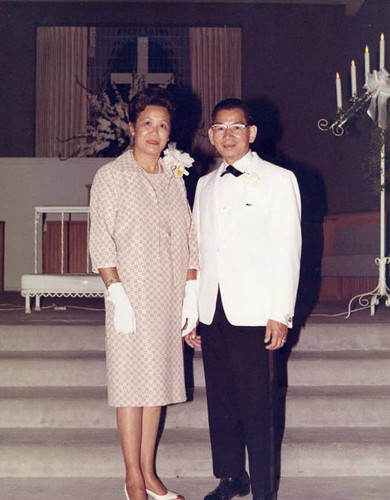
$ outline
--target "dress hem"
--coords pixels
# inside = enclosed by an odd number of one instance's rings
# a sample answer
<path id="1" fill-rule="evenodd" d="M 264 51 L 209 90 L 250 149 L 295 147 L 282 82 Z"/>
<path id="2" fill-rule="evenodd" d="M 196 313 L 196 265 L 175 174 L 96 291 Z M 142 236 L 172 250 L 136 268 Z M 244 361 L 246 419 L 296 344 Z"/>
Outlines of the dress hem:
<path id="1" fill-rule="evenodd" d="M 112 404 L 108 401 L 108 405 L 113 408 L 134 407 L 160 407 L 187 402 L 187 398 L 185 397 L 186 398 L 167 402 L 165 401 L 161 403 L 160 402 L 156 403 L 151 403 L 139 404 L 141 403 L 135 404 L 127 403 L 122 405 Z"/>

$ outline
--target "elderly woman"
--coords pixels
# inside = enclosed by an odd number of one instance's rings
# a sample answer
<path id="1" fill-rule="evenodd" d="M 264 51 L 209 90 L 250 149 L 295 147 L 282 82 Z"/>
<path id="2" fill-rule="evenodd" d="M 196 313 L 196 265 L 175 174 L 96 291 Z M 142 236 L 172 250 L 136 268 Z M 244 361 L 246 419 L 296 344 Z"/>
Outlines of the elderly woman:
<path id="1" fill-rule="evenodd" d="M 159 157 L 168 142 L 174 107 L 172 96 L 166 89 L 149 88 L 136 95 L 129 104 L 130 131 L 134 140 L 134 151 L 127 151 L 114 161 L 102 167 L 96 174 L 91 191 L 91 224 L 90 247 L 94 271 L 99 272 L 107 288 L 105 294 L 106 318 L 106 345 L 109 405 L 116 407 L 118 428 L 126 469 L 125 495 L 128 500 L 146 500 L 147 496 L 157 500 L 184 499 L 181 495 L 168 491 L 155 474 L 154 467 L 156 440 L 162 405 L 186 401 L 181 337 L 193 330 L 197 322 L 196 289 L 196 271 L 198 264 L 196 240 L 180 166 Z"/>

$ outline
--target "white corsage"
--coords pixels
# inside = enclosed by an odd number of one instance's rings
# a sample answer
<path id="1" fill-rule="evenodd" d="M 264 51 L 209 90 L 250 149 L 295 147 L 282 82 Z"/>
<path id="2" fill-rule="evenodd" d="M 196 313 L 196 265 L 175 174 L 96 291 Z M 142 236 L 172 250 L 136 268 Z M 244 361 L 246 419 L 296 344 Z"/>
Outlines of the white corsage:
<path id="1" fill-rule="evenodd" d="M 258 188 L 260 185 L 260 178 L 258 174 L 254 172 L 252 172 L 246 171 L 248 172 L 244 172 L 242 176 L 239 177 L 242 181 L 245 187 L 252 188 Z"/>
<path id="2" fill-rule="evenodd" d="M 167 148 L 164 151 L 164 162 L 167 167 L 171 169 L 174 174 L 180 177 L 184 175 L 189 175 L 189 173 L 186 169 L 192 167 L 194 160 L 189 154 L 176 149 L 176 143 L 169 143 Z"/>

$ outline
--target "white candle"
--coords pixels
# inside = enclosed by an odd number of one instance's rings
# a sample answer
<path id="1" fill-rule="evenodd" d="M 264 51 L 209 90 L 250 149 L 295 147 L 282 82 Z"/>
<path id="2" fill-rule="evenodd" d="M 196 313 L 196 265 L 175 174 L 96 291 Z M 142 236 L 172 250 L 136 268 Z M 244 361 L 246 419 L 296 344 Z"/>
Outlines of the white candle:
<path id="1" fill-rule="evenodd" d="M 336 82 L 335 80 L 336 86 L 336 90 L 337 106 L 338 110 L 341 110 L 342 108 L 342 99 L 341 82 L 339 73 L 337 71 L 336 76 Z"/>
<path id="2" fill-rule="evenodd" d="M 385 44 L 384 35 L 383 33 L 381 34 L 379 50 L 380 56 L 380 60 L 379 69 L 384 69 L 385 67 Z"/>
<path id="3" fill-rule="evenodd" d="M 370 72 L 370 55 L 368 46 L 366 44 L 364 57 L 365 65 L 365 80 L 366 84 L 367 82 L 368 77 L 367 76 Z"/>
<path id="4" fill-rule="evenodd" d="M 351 62 L 351 83 L 352 97 L 356 97 L 357 95 L 357 88 L 356 71 L 356 67 L 355 62 L 353 59 Z"/>

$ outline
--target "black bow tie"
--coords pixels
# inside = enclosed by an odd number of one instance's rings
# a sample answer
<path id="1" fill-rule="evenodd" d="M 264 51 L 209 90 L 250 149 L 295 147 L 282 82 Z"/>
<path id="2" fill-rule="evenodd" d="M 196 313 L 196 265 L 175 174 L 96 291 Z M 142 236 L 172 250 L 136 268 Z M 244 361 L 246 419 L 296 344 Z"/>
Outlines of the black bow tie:
<path id="1" fill-rule="evenodd" d="M 230 173 L 236 177 L 238 177 L 244 173 L 240 171 L 233 166 L 232 165 L 228 165 L 225 170 L 221 175 L 221 177 L 228 173 Z"/>

